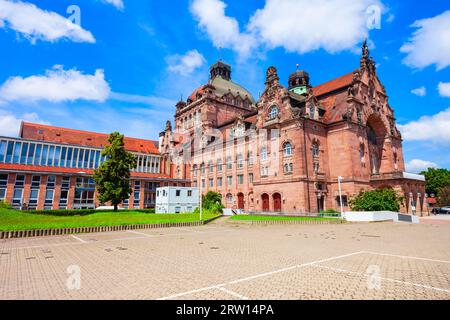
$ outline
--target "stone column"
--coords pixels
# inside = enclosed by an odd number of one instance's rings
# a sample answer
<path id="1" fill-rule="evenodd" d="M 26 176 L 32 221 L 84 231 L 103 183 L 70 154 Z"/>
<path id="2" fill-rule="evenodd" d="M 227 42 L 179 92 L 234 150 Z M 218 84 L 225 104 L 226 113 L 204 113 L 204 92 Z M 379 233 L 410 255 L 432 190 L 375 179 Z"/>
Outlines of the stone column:
<path id="1" fill-rule="evenodd" d="M 423 216 L 422 201 L 421 197 L 421 193 L 419 192 L 417 195 L 416 207 L 416 211 L 417 215 L 421 216 L 421 217 Z"/>

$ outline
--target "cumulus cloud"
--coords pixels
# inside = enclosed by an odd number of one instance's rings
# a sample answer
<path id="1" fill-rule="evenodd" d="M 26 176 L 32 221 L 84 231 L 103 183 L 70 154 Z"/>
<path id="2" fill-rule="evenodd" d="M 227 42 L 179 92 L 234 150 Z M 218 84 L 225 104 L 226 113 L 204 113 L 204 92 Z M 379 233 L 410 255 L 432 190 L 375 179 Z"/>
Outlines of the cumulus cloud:
<path id="1" fill-rule="evenodd" d="M 10 112 L 2 110 L 0 110 L 0 135 L 7 136 L 18 136 L 21 122 L 23 121 L 27 121 L 44 124 L 50 124 L 46 121 L 42 121 L 36 113 L 26 113 L 21 116 L 23 117 L 17 117 Z"/>
<path id="2" fill-rule="evenodd" d="M 198 22 L 199 26 L 208 36 L 216 48 L 229 48 L 234 50 L 245 56 L 249 54 L 250 50 L 255 45 L 255 40 L 252 35 L 247 34 L 240 31 L 239 23 L 235 18 L 227 16 L 224 9 L 228 6 L 223 1 L 217 0 L 194 0 L 191 4 L 190 9 L 193 15 Z"/>
<path id="3" fill-rule="evenodd" d="M 110 4 L 116 7 L 117 9 L 122 10 L 124 9 L 124 4 L 122 0 L 103 0 L 103 2 Z"/>
<path id="4" fill-rule="evenodd" d="M 225 15 L 226 4 L 219 0 L 193 0 L 191 7 L 191 11 L 199 23 L 200 28 L 204 30 L 215 46 L 219 48 L 229 48 L 245 56 L 253 49 L 264 46 L 270 48 L 283 47 L 288 51 L 302 53 L 308 52 L 322 48 L 329 52 L 336 52 L 344 50 L 353 50 L 358 43 L 368 36 L 372 14 L 385 10 L 381 0 L 318 0 L 314 1 L 306 0 L 267 0 L 264 7 L 256 11 L 250 19 L 244 31 L 240 30 L 238 21 L 234 18 Z M 376 10 L 367 10 L 370 8 L 379 8 Z"/>
<path id="5" fill-rule="evenodd" d="M 8 28 L 17 32 L 34 43 L 37 40 L 53 42 L 63 39 L 70 40 L 76 42 L 83 42 L 94 43 L 95 39 L 91 32 L 86 30 L 62 16 L 54 12 L 50 12 L 39 8 L 34 4 L 18 1 L 0 0 L 0 28 Z"/>
<path id="6" fill-rule="evenodd" d="M 437 144 L 450 145 L 450 108 L 447 109 L 431 116 L 424 116 L 415 121 L 412 121 L 404 125 L 398 125 L 405 141 L 428 141 Z"/>
<path id="7" fill-rule="evenodd" d="M 65 70 L 60 66 L 56 66 L 51 70 L 47 70 L 45 75 L 36 75 L 25 78 L 19 76 L 9 78 L 0 88 L 0 99 L 8 101 L 15 101 L 20 100 L 31 101 L 46 100 L 52 102 L 74 101 L 80 99 L 101 102 L 105 101 L 109 97 L 110 91 L 109 85 L 104 78 L 104 71 L 98 68 L 94 75 L 85 74 L 75 69 Z"/>
<path id="8" fill-rule="evenodd" d="M 400 51 L 407 54 L 404 60 L 404 63 L 413 68 L 422 68 L 435 64 L 438 71 L 450 66 L 450 10 L 434 17 L 415 21 L 412 26 L 417 29 L 406 43 L 401 47 Z"/>
<path id="9" fill-rule="evenodd" d="M 423 86 L 412 90 L 411 89 L 411 93 L 418 96 L 422 97 L 426 96 L 427 91 L 425 90 L 427 89 Z"/>
<path id="10" fill-rule="evenodd" d="M 415 173 L 419 173 L 423 171 L 425 171 L 429 168 L 438 168 L 438 166 L 436 163 L 429 161 L 418 159 L 413 159 L 405 164 L 407 173 L 408 172 Z"/>
<path id="11" fill-rule="evenodd" d="M 192 50 L 183 55 L 173 55 L 166 58 L 167 64 L 168 62 L 168 67 L 169 71 L 177 73 L 185 76 L 190 74 L 196 70 L 204 65 L 206 61 L 203 55 L 196 50 Z"/>
<path id="12" fill-rule="evenodd" d="M 381 1 L 365 0 L 358 1 L 350 0 L 267 0 L 264 8 L 256 11 L 249 24 L 249 30 L 254 31 L 270 48 L 283 47 L 288 51 L 303 53 L 308 52 L 322 48 L 329 52 L 336 52 L 344 50 L 350 50 L 368 36 L 368 21 L 370 17 L 366 12 L 371 5 L 378 5 L 381 13 L 382 5 Z"/>
<path id="13" fill-rule="evenodd" d="M 448 83 L 440 82 L 438 86 L 438 90 L 441 97 L 450 97 L 450 83 Z"/>

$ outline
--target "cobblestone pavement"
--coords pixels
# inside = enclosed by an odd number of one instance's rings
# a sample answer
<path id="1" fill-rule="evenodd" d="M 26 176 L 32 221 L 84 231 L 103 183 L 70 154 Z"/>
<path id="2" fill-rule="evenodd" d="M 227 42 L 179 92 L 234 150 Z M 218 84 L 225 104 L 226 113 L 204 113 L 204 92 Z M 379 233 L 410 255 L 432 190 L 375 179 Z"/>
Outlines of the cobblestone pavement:
<path id="1" fill-rule="evenodd" d="M 220 222 L 199 227 L 156 229 L 28 239 L 0 240 L 0 299 L 374 299 L 450 299 L 450 225 L 417 225 L 397 223 L 326 225 L 282 225 L 260 226 Z"/>

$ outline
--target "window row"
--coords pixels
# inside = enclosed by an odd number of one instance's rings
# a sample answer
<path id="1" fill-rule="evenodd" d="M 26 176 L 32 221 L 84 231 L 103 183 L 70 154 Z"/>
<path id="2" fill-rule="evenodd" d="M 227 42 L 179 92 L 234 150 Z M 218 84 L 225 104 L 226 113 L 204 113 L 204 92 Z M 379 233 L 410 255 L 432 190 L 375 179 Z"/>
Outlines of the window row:
<path id="1" fill-rule="evenodd" d="M 63 167 L 67 168 L 94 169 L 98 168 L 101 163 L 107 159 L 101 155 L 101 150 L 45 144 L 41 143 L 27 142 L 11 140 L 0 140 L 0 163 L 21 164 L 40 166 Z M 160 167 L 159 158 L 145 155 L 136 155 L 137 159 L 137 167 L 133 171 L 147 173 L 159 173 Z"/>

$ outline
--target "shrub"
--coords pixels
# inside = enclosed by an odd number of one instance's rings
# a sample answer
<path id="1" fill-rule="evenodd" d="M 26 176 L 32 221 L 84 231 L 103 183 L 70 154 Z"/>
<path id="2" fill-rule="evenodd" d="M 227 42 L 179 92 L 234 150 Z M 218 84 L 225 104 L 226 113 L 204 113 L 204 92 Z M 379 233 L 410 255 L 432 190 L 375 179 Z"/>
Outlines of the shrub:
<path id="1" fill-rule="evenodd" d="M 221 194 L 213 191 L 209 191 L 209 192 L 204 195 L 203 194 L 202 200 L 203 208 L 207 210 L 212 213 L 222 213 L 223 211 L 224 206 L 222 204 L 222 198 Z"/>
<path id="2" fill-rule="evenodd" d="M 396 191 L 390 188 L 384 188 L 386 189 L 381 189 L 363 192 L 355 197 L 350 199 L 349 204 L 352 210 L 357 211 L 392 211 L 397 212 L 400 210 L 400 206 L 403 200 L 403 198 L 397 195 Z"/>
<path id="3" fill-rule="evenodd" d="M 12 207 L 6 200 L 2 200 L 1 202 L 0 200 L 0 209 L 12 209 Z"/>

